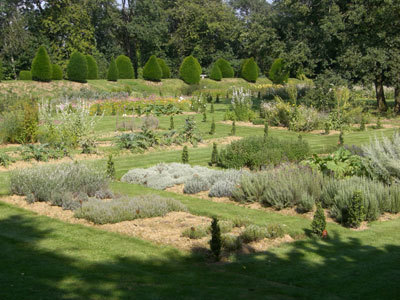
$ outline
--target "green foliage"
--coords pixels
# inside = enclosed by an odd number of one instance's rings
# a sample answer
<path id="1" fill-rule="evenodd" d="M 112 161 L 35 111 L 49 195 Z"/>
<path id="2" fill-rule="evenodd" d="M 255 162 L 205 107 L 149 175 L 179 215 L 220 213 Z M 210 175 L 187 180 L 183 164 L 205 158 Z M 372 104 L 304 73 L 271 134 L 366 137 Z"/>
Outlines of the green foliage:
<path id="1" fill-rule="evenodd" d="M 183 164 L 185 164 L 189 163 L 189 158 L 188 147 L 185 145 L 183 148 L 182 154 L 181 156 L 181 160 Z"/>
<path id="2" fill-rule="evenodd" d="M 285 63 L 283 59 L 281 58 L 277 58 L 273 63 L 270 69 L 269 74 L 269 78 L 273 83 L 278 84 L 282 84 L 287 83 L 289 77 L 289 73 L 286 69 Z"/>
<path id="3" fill-rule="evenodd" d="M 203 112 L 203 117 L 202 122 L 207 122 L 207 114 L 205 109 Z"/>
<path id="4" fill-rule="evenodd" d="M 312 233 L 316 235 L 317 236 L 322 237 L 323 232 L 326 228 L 326 220 L 323 208 L 319 202 L 317 202 L 317 209 L 314 215 L 313 222 L 312 220 L 311 227 Z"/>
<path id="5" fill-rule="evenodd" d="M 87 61 L 85 55 L 79 52 L 74 52 L 71 56 L 69 62 L 67 66 L 67 76 L 70 81 L 73 81 L 83 83 L 87 83 L 88 69 Z"/>
<path id="6" fill-rule="evenodd" d="M 268 121 L 265 121 L 264 124 L 264 139 L 265 141 L 268 137 L 268 131 L 269 127 L 268 125 Z"/>
<path id="7" fill-rule="evenodd" d="M 89 80 L 94 80 L 98 79 L 98 67 L 97 63 L 95 59 L 92 55 L 86 55 L 87 67 L 88 67 L 87 78 Z"/>
<path id="8" fill-rule="evenodd" d="M 214 135 L 216 130 L 216 126 L 214 118 L 212 120 L 210 131 L 209 133 L 210 135 Z"/>
<path id="9" fill-rule="evenodd" d="M 236 129 L 235 120 L 233 120 L 232 125 L 231 131 L 230 134 L 231 136 L 235 136 L 236 134 Z"/>
<path id="10" fill-rule="evenodd" d="M 49 82 L 51 81 L 52 77 L 52 68 L 49 55 L 48 54 L 45 47 L 41 46 L 38 50 L 32 63 L 31 70 L 32 75 L 32 79 L 36 81 Z"/>
<path id="11" fill-rule="evenodd" d="M 52 80 L 62 80 L 63 78 L 63 72 L 60 66 L 55 64 L 53 64 L 52 67 Z"/>
<path id="12" fill-rule="evenodd" d="M 340 130 L 340 132 L 338 140 L 338 144 L 339 146 L 343 146 L 344 144 L 344 134 L 343 130 Z"/>
<path id="13" fill-rule="evenodd" d="M 143 69 L 143 77 L 145 80 L 154 81 L 160 81 L 163 75 L 163 72 L 161 68 L 158 63 L 157 59 L 155 55 L 152 55 L 146 63 Z"/>
<path id="14" fill-rule="evenodd" d="M 134 70 L 130 58 L 124 55 L 121 55 L 117 57 L 115 61 L 118 69 L 118 78 L 121 79 L 130 79 L 134 78 Z M 145 74 L 146 66 L 143 71 L 143 76 L 145 76 Z"/>
<path id="15" fill-rule="evenodd" d="M 108 177 L 111 179 L 115 179 L 116 173 L 115 167 L 115 163 L 114 163 L 112 155 L 110 155 L 108 156 L 107 167 L 106 172 Z"/>
<path id="16" fill-rule="evenodd" d="M 208 231 L 207 227 L 203 226 L 199 226 L 195 227 L 191 227 L 186 229 L 182 232 L 182 236 L 191 239 L 200 239 L 207 236 L 208 235 Z"/>
<path id="17" fill-rule="evenodd" d="M 181 65 L 179 70 L 180 78 L 186 83 L 191 85 L 198 84 L 200 81 L 201 69 L 200 65 L 197 60 L 197 59 L 192 56 L 187 56 L 183 61 Z"/>
<path id="18" fill-rule="evenodd" d="M 378 116 L 376 124 L 376 129 L 382 129 L 383 127 L 381 122 L 381 118 L 382 117 Z"/>
<path id="19" fill-rule="evenodd" d="M 0 166 L 2 166 L 6 168 L 8 168 L 8 167 L 11 163 L 15 162 L 15 160 L 7 154 L 5 153 L 0 153 Z"/>
<path id="20" fill-rule="evenodd" d="M 174 130 L 175 128 L 174 122 L 174 118 L 172 114 L 170 117 L 170 123 L 169 130 Z"/>
<path id="21" fill-rule="evenodd" d="M 242 242 L 241 238 L 231 234 L 225 234 L 221 236 L 222 240 L 222 247 L 225 251 L 229 252 L 233 252 L 241 249 L 242 247 Z"/>
<path id="22" fill-rule="evenodd" d="M 209 163 L 210 166 L 216 165 L 218 161 L 218 152 L 217 145 L 214 141 L 213 146 L 213 148 L 211 156 L 211 159 Z"/>
<path id="23" fill-rule="evenodd" d="M 187 211 L 186 207 L 180 202 L 176 200 L 168 198 L 164 198 L 157 195 L 144 195 L 131 198 L 117 198 L 110 201 L 104 201 L 100 199 L 93 198 L 83 202 L 81 207 L 75 211 L 75 217 L 82 218 L 97 224 L 117 223 L 125 221 L 129 221 L 141 218 L 147 218 L 164 216 L 168 213 L 174 211 Z"/>
<path id="24" fill-rule="evenodd" d="M 158 58 L 157 57 L 157 61 L 162 71 L 162 77 L 163 79 L 167 79 L 171 77 L 171 73 L 170 69 L 166 63 L 164 59 Z"/>
<path id="25" fill-rule="evenodd" d="M 267 237 L 268 236 L 267 229 L 266 227 L 262 227 L 257 225 L 250 225 L 245 228 L 243 232 L 241 233 L 240 238 L 244 243 L 249 243 L 261 240 Z"/>
<path id="26" fill-rule="evenodd" d="M 0 58 L 0 83 L 4 78 L 4 73 L 3 66 L 3 62 Z"/>
<path id="27" fill-rule="evenodd" d="M 252 104 L 253 104 L 252 100 L 251 91 L 249 90 L 246 91 L 242 88 L 235 88 L 235 86 L 232 90 L 232 94 L 231 105 L 230 110 L 227 111 L 224 117 L 226 119 L 240 121 L 250 121 L 254 118 L 255 114 L 252 108 Z"/>
<path id="28" fill-rule="evenodd" d="M 206 178 L 199 176 L 194 175 L 191 179 L 186 181 L 185 183 L 183 192 L 186 194 L 197 194 L 197 193 L 209 190 L 211 186 L 209 181 Z M 182 161 L 183 163 L 183 159 L 182 157 Z"/>
<path id="29" fill-rule="evenodd" d="M 360 127 L 360 131 L 365 131 L 366 129 L 366 122 L 365 117 L 363 114 L 361 117 Z"/>
<path id="30" fill-rule="evenodd" d="M 210 246 L 211 250 L 217 262 L 218 260 L 219 262 L 221 253 L 222 245 L 221 231 L 218 223 L 218 219 L 215 217 L 213 217 L 211 225 L 211 235 Z"/>
<path id="31" fill-rule="evenodd" d="M 346 223 L 349 226 L 354 228 L 358 228 L 361 224 L 361 223 L 365 218 L 363 203 L 364 203 L 363 195 L 361 191 L 355 191 L 353 194 L 350 205 L 349 205 L 347 218 Z"/>
<path id="32" fill-rule="evenodd" d="M 214 113 L 215 111 L 214 107 L 214 103 L 211 103 L 210 109 L 210 113 Z"/>
<path id="33" fill-rule="evenodd" d="M 26 144 L 22 146 L 20 150 L 22 159 L 26 161 L 34 160 L 39 161 L 43 161 L 47 162 L 50 159 L 58 159 L 64 157 L 65 155 L 64 151 L 61 151 L 57 149 L 52 148 L 47 144 Z"/>
<path id="34" fill-rule="evenodd" d="M 247 167 L 251 169 L 259 169 L 269 165 L 277 165 L 283 162 L 288 161 L 295 162 L 303 159 L 310 153 L 310 148 L 307 142 L 302 140 L 292 141 L 294 140 L 282 140 L 271 137 L 268 137 L 265 141 L 263 137 L 255 137 L 247 137 L 233 142 L 225 148 L 220 151 L 218 166 L 225 168 L 238 168 Z"/>
<path id="35" fill-rule="evenodd" d="M 320 198 L 321 193 L 324 182 L 323 175 L 308 168 L 294 165 L 284 165 L 278 168 L 272 168 L 262 172 L 254 173 L 241 177 L 240 181 L 236 188 L 232 194 L 232 198 L 238 202 L 258 202 L 265 206 L 274 208 L 279 210 L 284 208 L 298 206 L 304 199 L 304 195 L 307 194 L 313 199 L 312 205 L 308 205 L 308 209 L 312 209 L 314 202 Z M 305 205 L 300 205 L 303 212 L 308 211 Z"/>
<path id="36" fill-rule="evenodd" d="M 19 76 L 19 80 L 28 80 L 28 81 L 32 80 L 32 75 L 30 71 L 26 71 L 22 70 L 21 72 L 20 70 Z"/>
<path id="37" fill-rule="evenodd" d="M 354 176 L 362 176 L 366 174 L 366 171 L 361 157 L 357 155 L 353 155 L 350 151 L 342 147 L 338 149 L 338 150 L 331 154 L 326 156 L 319 156 L 314 154 L 313 157 L 303 162 L 312 168 L 314 168 L 319 171 L 326 175 L 333 176 L 336 178 L 342 178 Z"/>
<path id="38" fill-rule="evenodd" d="M 107 75 L 107 80 L 110 81 L 117 81 L 119 77 L 118 70 L 116 63 L 114 59 L 115 58 L 112 58 L 110 63 Z"/>
<path id="39" fill-rule="evenodd" d="M 251 58 L 245 62 L 241 71 L 241 74 L 242 78 L 249 82 L 253 82 L 254 83 L 256 82 L 259 75 L 258 67 L 255 61 L 254 62 L 254 58 Z"/>
<path id="40" fill-rule="evenodd" d="M 233 78 L 234 76 L 234 71 L 232 67 L 228 61 L 222 58 L 219 58 L 215 63 L 219 68 L 221 72 L 222 78 Z"/>
<path id="41" fill-rule="evenodd" d="M 209 74 L 210 79 L 217 81 L 221 81 L 222 78 L 222 74 L 220 69 L 218 65 L 215 63 L 213 66 L 212 70 L 211 68 L 210 76 Z"/>

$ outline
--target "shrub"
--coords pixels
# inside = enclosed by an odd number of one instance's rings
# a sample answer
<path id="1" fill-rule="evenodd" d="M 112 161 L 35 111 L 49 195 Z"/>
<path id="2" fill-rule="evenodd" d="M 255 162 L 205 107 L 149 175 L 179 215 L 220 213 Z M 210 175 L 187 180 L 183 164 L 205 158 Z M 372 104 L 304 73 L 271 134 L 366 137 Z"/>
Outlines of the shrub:
<path id="1" fill-rule="evenodd" d="M 232 94 L 231 105 L 231 109 L 233 110 L 233 114 L 229 116 L 229 119 L 239 121 L 250 121 L 252 120 L 254 116 L 254 112 L 252 110 L 252 102 L 251 91 L 249 90 L 246 91 L 242 88 L 233 88 Z"/>
<path id="2" fill-rule="evenodd" d="M 186 207 L 180 202 L 174 199 L 164 198 L 157 195 L 144 195 L 131 198 L 123 198 L 113 199 L 110 201 L 104 201 L 94 198 L 82 203 L 82 207 L 75 211 L 75 217 L 82 218 L 97 224 L 117 223 L 124 221 L 129 221 L 141 218 L 149 218 L 153 217 L 164 216 L 168 213 L 174 211 L 187 211 Z"/>
<path id="3" fill-rule="evenodd" d="M 267 228 L 258 226 L 259 225 L 248 225 L 241 234 L 240 236 L 241 240 L 245 243 L 250 243 L 256 241 L 262 240 L 268 236 Z"/>
<path id="4" fill-rule="evenodd" d="M 55 64 L 53 64 L 52 67 L 52 80 L 62 80 L 63 78 L 63 72 L 61 68 L 61 67 Z"/>
<path id="5" fill-rule="evenodd" d="M 33 144 L 25 144 L 20 149 L 23 160 L 28 161 L 33 159 L 37 161 L 48 161 L 48 159 L 58 159 L 64 156 L 64 155 L 63 151 L 58 151 L 55 149 L 50 148 L 48 144 L 41 144 L 37 145 Z"/>
<path id="6" fill-rule="evenodd" d="M 230 252 L 236 251 L 241 249 L 242 247 L 242 240 L 238 237 L 234 235 L 230 234 L 225 234 L 221 236 L 222 242 L 222 247 L 225 251 Z"/>
<path id="7" fill-rule="evenodd" d="M 186 181 L 184 185 L 184 193 L 189 194 L 196 194 L 200 192 L 209 190 L 210 188 L 210 184 L 207 179 L 203 178 L 199 176 L 193 176 L 190 180 Z"/>
<path id="8" fill-rule="evenodd" d="M 254 62 L 254 58 L 251 58 L 245 62 L 242 69 L 241 74 L 242 78 L 249 82 L 253 82 L 254 83 L 256 82 L 259 75 L 258 71 L 258 67 L 255 61 Z"/>
<path id="9" fill-rule="evenodd" d="M 212 166 L 217 164 L 218 160 L 218 152 L 217 145 L 214 141 L 213 146 L 213 148 L 211 156 L 211 159 L 209 165 Z"/>
<path id="10" fill-rule="evenodd" d="M 233 78 L 234 76 L 234 71 L 229 62 L 226 60 L 222 58 L 219 58 L 216 62 L 215 64 L 218 66 L 221 72 L 222 78 Z"/>
<path id="11" fill-rule="evenodd" d="M 230 136 L 231 134 L 231 136 L 235 136 L 236 134 L 236 129 L 235 120 L 233 120 L 232 125 Z"/>
<path id="12" fill-rule="evenodd" d="M 169 130 L 174 130 L 175 128 L 174 122 L 174 118 L 172 114 L 170 117 L 170 123 Z"/>
<path id="13" fill-rule="evenodd" d="M 64 206 L 63 199 L 65 195 L 70 195 L 75 199 L 82 199 L 95 196 L 96 192 L 100 190 L 106 190 L 108 186 L 108 180 L 103 171 L 92 168 L 80 163 L 69 163 L 56 165 L 38 166 L 27 169 L 21 169 L 11 172 L 10 185 L 12 193 L 27 196 L 28 201 L 33 202 L 40 201 L 49 202 L 54 205 Z"/>
<path id="14" fill-rule="evenodd" d="M 363 197 L 363 195 L 361 191 L 355 191 L 353 194 L 348 210 L 348 214 L 346 222 L 347 225 L 354 228 L 358 228 L 363 220 L 365 219 L 363 203 L 364 202 Z"/>
<path id="15" fill-rule="evenodd" d="M 243 167 L 247 167 L 251 169 L 259 169 L 269 165 L 277 165 L 286 161 L 294 162 L 299 161 L 308 156 L 310 152 L 310 148 L 307 142 L 302 140 L 280 140 L 269 136 L 265 141 L 263 137 L 253 136 L 255 137 L 247 137 L 238 141 L 234 141 L 229 145 L 223 149 L 220 150 L 218 161 L 218 166 L 225 168 L 233 168 L 238 169 Z"/>
<path id="16" fill-rule="evenodd" d="M 210 247 L 213 254 L 216 260 L 219 261 L 220 259 L 221 250 L 222 246 L 222 241 L 220 228 L 218 223 L 218 219 L 215 217 L 213 217 L 211 225 L 211 234 Z"/>
<path id="17" fill-rule="evenodd" d="M 171 73 L 170 69 L 166 63 L 164 59 L 158 58 L 157 59 L 158 65 L 159 65 L 162 71 L 162 77 L 163 79 L 167 79 L 171 77 Z"/>
<path id="18" fill-rule="evenodd" d="M 72 81 L 83 83 L 87 83 L 88 67 L 86 58 L 82 53 L 78 52 L 74 52 L 71 56 L 69 62 L 67 66 L 67 75 L 69 80 Z"/>
<path id="19" fill-rule="evenodd" d="M 246 176 L 242 176 L 240 181 L 235 190 L 233 190 L 232 196 L 233 200 L 240 202 L 258 202 L 265 206 L 272 207 L 276 209 L 282 209 L 288 207 L 293 207 L 301 203 L 304 194 L 306 193 L 315 200 L 319 199 L 321 195 L 324 180 L 321 174 L 308 168 L 292 165 L 285 165 L 278 168 L 271 169 L 267 171 L 250 174 Z"/>
<path id="20" fill-rule="evenodd" d="M 154 81 L 160 81 L 163 75 L 162 70 L 157 61 L 157 59 L 155 55 L 152 55 L 146 63 L 143 69 L 143 77 L 145 80 Z"/>
<path id="21" fill-rule="evenodd" d="M 187 56 L 183 61 L 180 67 L 179 74 L 180 72 L 180 78 L 186 83 L 191 85 L 200 83 L 201 67 L 199 69 L 199 64 L 197 60 L 197 59 L 192 56 Z"/>
<path id="22" fill-rule="evenodd" d="M 209 197 L 231 197 L 234 190 L 235 190 L 236 186 L 235 182 L 234 182 L 227 180 L 219 180 L 221 181 L 217 181 L 214 185 L 213 184 L 209 192 Z"/>
<path id="23" fill-rule="evenodd" d="M 241 62 L 238 72 L 238 77 L 243 78 L 242 74 L 244 65 L 251 59 L 249 58 L 245 59 L 244 58 Z"/>
<path id="24" fill-rule="evenodd" d="M 269 73 L 269 78 L 273 83 L 278 84 L 282 84 L 287 82 L 289 77 L 289 73 L 286 69 L 285 63 L 283 59 L 279 58 L 275 60 L 271 66 Z"/>
<path id="25" fill-rule="evenodd" d="M 217 81 L 221 81 L 222 78 L 222 74 L 220 69 L 218 65 L 215 63 L 213 66 L 212 70 L 211 68 L 210 76 L 209 74 L 210 79 Z"/>
<path id="26" fill-rule="evenodd" d="M 268 137 L 268 132 L 269 128 L 268 121 L 265 121 L 264 124 L 264 140 L 266 141 Z"/>
<path id="27" fill-rule="evenodd" d="M 188 147 L 185 145 L 183 148 L 182 153 L 181 160 L 183 164 L 187 164 L 189 162 L 189 158 Z"/>
<path id="28" fill-rule="evenodd" d="M 110 63 L 107 75 L 107 80 L 110 81 L 117 81 L 119 77 L 118 70 L 116 63 L 114 59 L 115 58 L 112 58 Z"/>
<path id="29" fill-rule="evenodd" d="M 31 68 L 32 78 L 33 80 L 38 81 L 46 82 L 50 82 L 52 78 L 52 68 L 49 55 L 48 54 L 44 46 L 41 46 L 36 53 L 35 57 L 33 60 Z"/>
<path id="30" fill-rule="evenodd" d="M 304 192 L 301 196 L 297 205 L 297 208 L 299 212 L 303 213 L 312 211 L 314 207 L 315 201 L 314 197 L 310 195 L 306 192 Z"/>
<path id="31" fill-rule="evenodd" d="M 317 205 L 317 209 L 314 215 L 314 217 L 311 226 L 312 233 L 320 237 L 322 236 L 323 232 L 326 228 L 326 221 L 324 213 L 324 211 L 321 205 L 318 201 Z"/>
<path id="32" fill-rule="evenodd" d="M 121 55 L 117 57 L 115 61 L 117 66 L 119 76 L 118 74 L 118 77 L 120 79 L 130 79 L 134 78 L 134 70 L 130 58 L 124 55 Z M 146 67 L 145 67 L 143 72 L 145 72 Z"/>
<path id="33" fill-rule="evenodd" d="M 28 81 L 32 80 L 32 75 L 30 71 L 20 71 L 19 76 L 19 80 L 28 80 Z"/>
<path id="34" fill-rule="evenodd" d="M 87 75 L 87 79 L 91 80 L 95 80 L 98 79 L 98 67 L 97 63 L 95 59 L 92 55 L 86 55 L 86 58 L 88 70 Z"/>
<path id="35" fill-rule="evenodd" d="M 209 232 L 208 233 L 208 228 L 204 226 L 200 226 L 196 227 L 191 227 L 186 229 L 182 232 L 182 236 L 184 237 L 188 237 L 190 239 L 200 239 L 207 236 Z"/>
<path id="36" fill-rule="evenodd" d="M 267 237 L 271 239 L 280 238 L 284 236 L 284 229 L 278 224 L 272 224 L 268 226 L 267 227 Z"/>
<path id="37" fill-rule="evenodd" d="M 5 153 L 0 153 L 0 166 L 2 166 L 6 168 L 12 163 L 16 161 L 15 160 L 7 154 Z"/>
<path id="38" fill-rule="evenodd" d="M 153 130 L 157 129 L 159 126 L 159 122 L 158 118 L 152 115 L 148 115 L 144 117 L 142 121 L 142 126 L 148 129 Z"/>
<path id="39" fill-rule="evenodd" d="M 209 134 L 212 135 L 214 135 L 216 130 L 216 126 L 214 118 L 213 117 L 212 121 Z"/>
<path id="40" fill-rule="evenodd" d="M 109 178 L 111 179 L 115 179 L 116 172 L 115 167 L 115 166 L 112 155 L 109 155 L 108 157 L 106 173 Z"/>

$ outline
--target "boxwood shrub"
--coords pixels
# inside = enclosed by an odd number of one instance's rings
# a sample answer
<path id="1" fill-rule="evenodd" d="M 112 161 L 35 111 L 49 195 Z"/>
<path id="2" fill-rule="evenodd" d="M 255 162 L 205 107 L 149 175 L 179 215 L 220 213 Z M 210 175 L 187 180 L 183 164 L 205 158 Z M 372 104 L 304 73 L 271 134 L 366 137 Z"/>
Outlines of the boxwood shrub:
<path id="1" fill-rule="evenodd" d="M 38 50 L 34 59 L 32 63 L 31 71 L 32 75 L 32 79 L 36 81 L 49 82 L 51 81 L 52 77 L 52 68 L 49 55 L 48 54 L 44 46 L 40 46 Z"/>
<path id="2" fill-rule="evenodd" d="M 52 80 L 62 80 L 63 78 L 63 72 L 61 68 L 61 67 L 55 64 L 53 64 L 52 67 Z"/>
<path id="3" fill-rule="evenodd" d="M 19 80 L 32 80 L 32 76 L 31 72 L 26 70 L 22 70 L 21 72 L 20 70 L 19 76 Z"/>
<path id="4" fill-rule="evenodd" d="M 160 81 L 163 75 L 163 72 L 161 68 L 158 63 L 156 56 L 152 55 L 146 63 L 143 69 L 143 77 L 145 80 L 154 81 Z"/>
<path id="5" fill-rule="evenodd" d="M 133 79 L 134 77 L 134 70 L 130 58 L 124 55 L 121 55 L 117 57 L 115 61 L 118 69 L 119 79 Z"/>
<path id="6" fill-rule="evenodd" d="M 241 71 L 241 75 L 243 79 L 247 80 L 246 81 L 255 83 L 256 82 L 259 75 L 259 72 L 258 67 L 255 61 L 254 62 L 254 58 L 250 58 L 245 62 Z"/>
<path id="7" fill-rule="evenodd" d="M 82 83 L 86 83 L 87 81 L 88 69 L 86 57 L 82 53 L 78 52 L 74 52 L 71 56 L 69 62 L 67 66 L 67 75 L 69 80 Z"/>
<path id="8" fill-rule="evenodd" d="M 210 74 L 210 79 L 217 81 L 220 81 L 221 80 L 223 76 L 222 77 L 222 73 L 218 65 L 215 63 L 212 68 Z"/>
<path id="9" fill-rule="evenodd" d="M 183 61 L 180 67 L 180 77 L 185 83 L 190 84 L 197 84 L 200 82 L 201 68 L 201 67 L 197 59 L 192 56 L 187 56 Z"/>
<path id="10" fill-rule="evenodd" d="M 234 71 L 232 67 L 228 61 L 222 58 L 219 58 L 216 62 L 221 71 L 223 79 L 224 78 L 233 78 L 234 76 Z"/>

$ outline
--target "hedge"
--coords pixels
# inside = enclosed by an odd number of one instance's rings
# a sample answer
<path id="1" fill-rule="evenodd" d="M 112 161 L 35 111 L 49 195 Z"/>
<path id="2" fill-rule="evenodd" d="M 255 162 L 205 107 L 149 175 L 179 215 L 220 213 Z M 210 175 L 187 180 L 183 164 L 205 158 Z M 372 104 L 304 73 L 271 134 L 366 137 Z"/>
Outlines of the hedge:
<path id="1" fill-rule="evenodd" d="M 170 78 L 171 76 L 170 68 L 169 68 L 164 59 L 158 58 L 157 57 L 157 61 L 162 71 L 162 78 L 165 79 Z"/>
<path id="2" fill-rule="evenodd" d="M 255 83 L 257 80 L 259 74 L 258 67 L 255 61 L 254 62 L 254 58 L 250 58 L 244 63 L 241 74 L 242 78 L 246 80 L 247 81 Z"/>
<path id="3" fill-rule="evenodd" d="M 119 77 L 118 70 L 116 63 L 114 59 L 115 58 L 112 58 L 110 64 L 107 76 L 107 80 L 110 81 L 117 81 Z"/>
<path id="4" fill-rule="evenodd" d="M 134 70 L 130 58 L 124 55 L 119 55 L 115 61 L 118 69 L 118 78 L 121 79 L 133 79 L 134 77 Z"/>
<path id="5" fill-rule="evenodd" d="M 48 54 L 44 46 L 40 46 L 33 60 L 31 69 L 32 79 L 36 81 L 49 82 L 51 81 L 52 77 L 52 68 L 49 55 Z"/>
<path id="6" fill-rule="evenodd" d="M 52 80 L 62 80 L 63 78 L 63 72 L 61 68 L 61 67 L 55 64 L 53 64 L 52 67 Z"/>
<path id="7" fill-rule="evenodd" d="M 216 81 L 220 81 L 221 80 L 223 76 L 222 77 L 222 73 L 217 63 L 215 63 L 212 68 L 210 74 L 209 78 Z"/>
<path id="8" fill-rule="evenodd" d="M 279 58 L 273 62 L 273 63 L 270 69 L 269 74 L 269 78 L 273 83 L 278 84 L 286 83 L 287 82 L 289 77 L 289 73 L 285 68 L 285 63 L 283 59 Z"/>
<path id="9" fill-rule="evenodd" d="M 98 66 L 96 61 L 92 55 L 86 55 L 87 66 L 88 68 L 87 79 L 94 80 L 98 79 Z"/>
<path id="10" fill-rule="evenodd" d="M 162 69 L 161 68 L 158 63 L 157 59 L 155 55 L 152 55 L 146 63 L 143 69 L 143 77 L 145 80 L 154 81 L 160 81 L 163 75 Z"/>
<path id="11" fill-rule="evenodd" d="M 200 82 L 201 68 L 201 67 L 197 59 L 192 56 L 187 56 L 183 61 L 180 67 L 180 77 L 185 83 L 190 84 L 197 84 Z"/>
<path id="12" fill-rule="evenodd" d="M 222 78 L 233 78 L 234 76 L 234 71 L 232 67 L 228 61 L 222 58 L 221 58 L 217 60 L 216 63 L 220 69 L 221 70 Z"/>
<path id="13" fill-rule="evenodd" d="M 19 80 L 32 80 L 32 76 L 31 71 L 25 70 L 21 70 L 19 74 Z"/>

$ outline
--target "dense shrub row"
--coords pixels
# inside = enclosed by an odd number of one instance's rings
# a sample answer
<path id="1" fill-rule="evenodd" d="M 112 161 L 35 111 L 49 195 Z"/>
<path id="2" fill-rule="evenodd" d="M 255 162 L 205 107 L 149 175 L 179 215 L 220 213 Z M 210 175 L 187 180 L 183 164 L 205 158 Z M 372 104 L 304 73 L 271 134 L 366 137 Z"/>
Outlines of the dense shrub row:
<path id="1" fill-rule="evenodd" d="M 218 166 L 225 168 L 234 168 L 238 169 L 243 167 L 247 167 L 251 169 L 260 169 L 270 165 L 277 165 L 285 161 L 294 162 L 300 161 L 307 157 L 310 153 L 310 148 L 307 142 L 301 139 L 295 140 L 284 140 L 271 137 L 264 138 L 262 137 L 247 137 L 237 141 L 236 140 L 219 152 Z"/>

